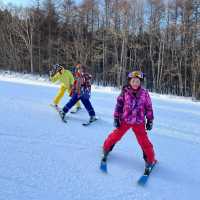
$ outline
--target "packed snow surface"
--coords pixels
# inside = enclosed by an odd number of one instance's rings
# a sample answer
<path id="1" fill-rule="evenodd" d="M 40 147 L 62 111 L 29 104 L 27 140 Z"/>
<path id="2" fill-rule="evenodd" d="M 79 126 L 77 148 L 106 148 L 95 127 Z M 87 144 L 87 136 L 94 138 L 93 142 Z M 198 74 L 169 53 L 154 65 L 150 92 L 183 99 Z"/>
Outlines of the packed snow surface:
<path id="1" fill-rule="evenodd" d="M 154 146 L 157 158 L 159 162 L 152 173 L 147 184 L 143 187 L 138 185 L 137 181 L 144 171 L 144 163 L 141 150 L 131 129 L 114 148 L 108 159 L 108 174 L 103 174 L 99 169 L 102 145 L 106 137 L 113 129 L 113 110 L 116 102 L 116 98 L 120 91 L 114 88 L 93 86 L 91 101 L 99 118 L 95 123 L 87 127 L 83 127 L 82 123 L 88 120 L 88 115 L 84 107 L 76 114 L 67 114 L 68 124 L 63 123 L 54 109 L 49 106 L 59 88 L 49 83 L 47 78 L 17 75 L 4 73 L 0 75 L 0 172 L 0 200 L 116 200 L 190 200 L 199 199 L 200 177 L 200 164 L 199 160 L 200 150 L 200 103 L 192 101 L 186 98 L 178 98 L 151 93 L 155 117 L 153 130 L 148 133 Z M 69 97 L 66 94 L 62 101 L 62 106 L 68 101 Z"/>

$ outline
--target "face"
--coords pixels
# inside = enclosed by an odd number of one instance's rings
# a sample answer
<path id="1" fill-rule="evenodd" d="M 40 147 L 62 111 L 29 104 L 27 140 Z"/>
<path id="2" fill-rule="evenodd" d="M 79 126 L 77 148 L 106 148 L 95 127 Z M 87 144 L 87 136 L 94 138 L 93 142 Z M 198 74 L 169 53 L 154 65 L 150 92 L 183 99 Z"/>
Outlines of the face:
<path id="1" fill-rule="evenodd" d="M 140 87 L 141 83 L 140 79 L 138 78 L 132 78 L 129 83 L 134 90 L 136 90 Z"/>

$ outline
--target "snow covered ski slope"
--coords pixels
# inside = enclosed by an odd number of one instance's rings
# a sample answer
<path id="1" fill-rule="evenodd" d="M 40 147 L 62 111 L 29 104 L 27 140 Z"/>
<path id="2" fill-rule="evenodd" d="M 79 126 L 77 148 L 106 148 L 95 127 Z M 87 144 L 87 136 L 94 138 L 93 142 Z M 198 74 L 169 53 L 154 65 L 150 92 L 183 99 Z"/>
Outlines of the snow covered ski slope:
<path id="1" fill-rule="evenodd" d="M 154 128 L 149 134 L 155 148 L 156 156 L 159 162 L 153 171 L 145 187 L 138 186 L 137 181 L 144 171 L 144 164 L 140 150 L 133 133 L 129 131 L 108 157 L 108 174 L 103 174 L 99 169 L 101 153 L 101 147 L 105 138 L 113 128 L 113 122 L 112 115 L 118 92 L 109 92 L 102 90 L 94 90 L 91 100 L 100 119 L 91 126 L 85 127 L 81 125 L 89 118 L 84 108 L 77 113 L 67 115 L 68 124 L 62 123 L 56 111 L 52 109 L 49 105 L 57 91 L 57 87 L 44 86 L 4 81 L 0 81 L 0 200 L 122 200 L 194 200 L 199 199 L 200 177 L 200 164 L 199 160 L 200 150 L 200 103 L 195 103 L 185 99 L 176 99 L 152 94 L 155 117 Z M 67 95 L 62 102 L 63 106 L 68 99 Z"/>

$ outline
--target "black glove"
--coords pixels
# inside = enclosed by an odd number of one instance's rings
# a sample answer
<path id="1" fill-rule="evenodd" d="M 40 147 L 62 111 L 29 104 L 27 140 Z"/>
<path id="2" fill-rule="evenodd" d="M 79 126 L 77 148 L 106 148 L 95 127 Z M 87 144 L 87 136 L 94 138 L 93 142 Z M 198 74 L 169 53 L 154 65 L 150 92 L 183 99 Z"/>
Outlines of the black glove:
<path id="1" fill-rule="evenodd" d="M 120 126 L 120 120 L 118 118 L 114 118 L 114 127 L 119 128 Z"/>
<path id="2" fill-rule="evenodd" d="M 153 121 L 151 121 L 147 120 L 146 126 L 146 130 L 150 131 L 153 127 Z"/>

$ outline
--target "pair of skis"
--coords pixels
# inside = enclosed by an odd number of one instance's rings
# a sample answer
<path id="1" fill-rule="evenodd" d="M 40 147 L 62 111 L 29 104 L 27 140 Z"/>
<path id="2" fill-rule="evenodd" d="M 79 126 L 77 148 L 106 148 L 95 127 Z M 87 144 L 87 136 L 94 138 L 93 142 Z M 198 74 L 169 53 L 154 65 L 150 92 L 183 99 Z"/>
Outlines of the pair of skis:
<path id="1" fill-rule="evenodd" d="M 61 118 L 61 120 L 65 123 L 67 123 L 67 119 L 64 117 L 63 119 L 62 113 L 62 109 L 58 106 L 56 106 L 52 104 L 49 105 L 54 108 L 55 108 L 55 109 L 58 113 Z M 97 120 L 98 120 L 98 118 L 94 118 L 92 121 L 90 120 L 87 121 L 81 124 L 84 126 L 88 126 Z M 73 114 L 77 113 L 80 109 L 75 109 L 77 110 L 72 110 L 71 113 Z"/>
<path id="2" fill-rule="evenodd" d="M 150 167 L 147 168 L 146 166 L 145 169 L 143 175 L 139 178 L 137 182 L 139 185 L 144 186 L 147 182 L 152 171 L 156 164 L 156 163 L 154 164 Z M 100 169 L 102 172 L 107 174 L 107 162 L 106 158 L 103 157 L 100 164 Z"/>

